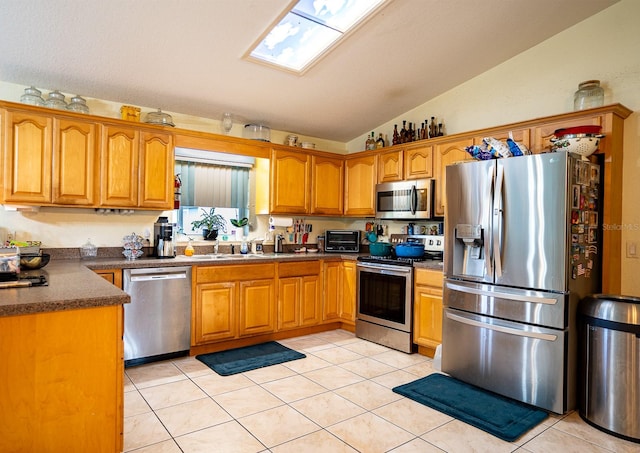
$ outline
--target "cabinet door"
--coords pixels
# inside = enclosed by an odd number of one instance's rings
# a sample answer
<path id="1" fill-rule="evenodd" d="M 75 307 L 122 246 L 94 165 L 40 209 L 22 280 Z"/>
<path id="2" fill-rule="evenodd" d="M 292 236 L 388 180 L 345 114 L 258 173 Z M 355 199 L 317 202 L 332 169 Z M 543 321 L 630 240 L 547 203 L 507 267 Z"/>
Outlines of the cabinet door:
<path id="1" fill-rule="evenodd" d="M 465 148 L 474 144 L 472 138 L 466 138 L 455 141 L 435 145 L 434 154 L 435 176 L 436 180 L 435 187 L 435 197 L 433 210 L 435 216 L 444 216 L 445 212 L 445 198 L 446 176 L 445 168 L 449 165 L 458 162 L 471 159 L 471 156 L 466 152 Z"/>
<path id="2" fill-rule="evenodd" d="M 262 333 L 269 333 L 275 331 L 276 323 L 275 286 L 274 280 L 256 280 L 252 281 L 239 281 L 239 335 L 241 336 Z"/>
<path id="3" fill-rule="evenodd" d="M 139 130 L 132 128 L 109 126 L 104 126 L 101 149 L 101 180 L 100 205 L 108 207 L 136 207 L 138 195 Z"/>
<path id="4" fill-rule="evenodd" d="M 405 150 L 404 155 L 404 179 L 408 180 L 425 178 L 429 178 L 433 177 L 433 146 L 423 146 L 425 147 L 414 148 Z"/>
<path id="5" fill-rule="evenodd" d="M 169 210 L 173 208 L 174 156 L 173 137 L 169 134 L 163 134 L 155 132 L 142 132 L 141 137 L 140 171 L 139 188 L 139 207 Z"/>
<path id="6" fill-rule="evenodd" d="M 403 180 L 403 150 L 396 150 L 379 154 L 378 159 L 378 177 L 377 181 L 380 183 L 387 182 L 399 181 Z"/>
<path id="7" fill-rule="evenodd" d="M 311 214 L 332 215 L 342 215 L 343 211 L 344 194 L 343 190 L 344 184 L 344 160 L 319 156 L 312 156 L 311 165 L 312 171 L 311 210 Z"/>
<path id="8" fill-rule="evenodd" d="M 103 269 L 93 271 L 117 287 L 122 289 L 122 269 Z"/>
<path id="9" fill-rule="evenodd" d="M 58 204 L 84 206 L 92 206 L 96 204 L 98 157 L 98 142 L 97 131 L 98 127 L 96 123 L 77 120 L 54 119 L 53 169 L 53 203 Z"/>
<path id="10" fill-rule="evenodd" d="M 377 155 L 372 155 L 356 158 L 346 160 L 345 191 L 345 216 L 375 216 L 375 187 L 377 175 Z"/>
<path id="11" fill-rule="evenodd" d="M 300 312 L 300 285 L 301 281 L 299 277 L 292 277 L 290 278 L 280 278 L 278 282 L 279 313 L 278 318 L 278 329 L 285 329 L 294 328 L 299 326 Z"/>
<path id="12" fill-rule="evenodd" d="M 53 120 L 49 116 L 30 113 L 26 114 L 8 111 L 6 115 L 4 134 L 4 201 L 10 202 L 43 203 L 47 204 L 51 202 L 52 147 L 52 129 Z"/>
<path id="13" fill-rule="evenodd" d="M 196 285 L 195 298 L 193 305 L 194 313 L 193 319 L 192 344 L 195 345 L 225 339 L 230 339 L 237 336 L 236 305 L 236 282 L 223 282 L 221 283 L 205 283 Z"/>
<path id="14" fill-rule="evenodd" d="M 418 345 L 434 349 L 442 342 L 442 327 L 443 305 L 442 301 L 443 283 L 443 273 L 440 271 L 425 269 L 416 269 L 414 276 L 415 285 L 414 290 L 414 342 Z"/>
<path id="15" fill-rule="evenodd" d="M 554 138 L 554 134 L 555 130 L 563 128 L 590 125 L 597 125 L 604 126 L 604 117 L 601 115 L 590 116 L 572 119 L 567 119 L 560 121 L 546 124 L 533 128 L 533 147 L 532 152 L 535 153 L 549 152 L 552 146 L 551 139 Z"/>
<path id="16" fill-rule="evenodd" d="M 308 326 L 318 324 L 322 318 L 321 313 L 321 305 L 322 289 L 320 277 L 316 275 L 314 276 L 308 276 L 300 277 L 300 326 Z"/>
<path id="17" fill-rule="evenodd" d="M 310 156 L 305 153 L 280 150 L 274 150 L 272 154 L 271 169 L 270 213 L 297 214 L 305 214 L 309 213 L 310 205 L 310 188 L 309 184 L 310 176 Z"/>
<path id="18" fill-rule="evenodd" d="M 325 262 L 323 268 L 323 284 L 324 288 L 323 295 L 323 321 L 327 321 L 329 322 L 339 320 L 340 316 L 340 304 L 342 287 L 341 284 L 341 265 L 339 261 L 333 261 L 329 262 Z"/>
<path id="19" fill-rule="evenodd" d="M 414 342 L 418 345 L 434 349 L 442 342 L 442 321 L 443 309 L 442 296 L 434 295 L 431 289 L 427 287 L 415 286 L 415 299 Z"/>
<path id="20" fill-rule="evenodd" d="M 356 262 L 344 261 L 341 265 L 342 272 L 341 311 L 340 316 L 342 320 L 353 324 L 355 323 L 356 305 L 356 287 L 357 283 L 356 278 Z"/>

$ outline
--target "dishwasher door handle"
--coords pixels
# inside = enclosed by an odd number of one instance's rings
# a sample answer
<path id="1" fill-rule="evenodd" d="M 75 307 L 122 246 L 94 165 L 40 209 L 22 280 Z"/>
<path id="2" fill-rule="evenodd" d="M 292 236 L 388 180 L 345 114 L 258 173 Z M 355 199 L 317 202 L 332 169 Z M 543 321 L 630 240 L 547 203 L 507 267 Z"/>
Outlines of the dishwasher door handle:
<path id="1" fill-rule="evenodd" d="M 172 273 L 168 274 L 159 274 L 133 275 L 129 278 L 132 282 L 151 281 L 177 279 L 186 279 L 187 277 L 186 273 Z"/>

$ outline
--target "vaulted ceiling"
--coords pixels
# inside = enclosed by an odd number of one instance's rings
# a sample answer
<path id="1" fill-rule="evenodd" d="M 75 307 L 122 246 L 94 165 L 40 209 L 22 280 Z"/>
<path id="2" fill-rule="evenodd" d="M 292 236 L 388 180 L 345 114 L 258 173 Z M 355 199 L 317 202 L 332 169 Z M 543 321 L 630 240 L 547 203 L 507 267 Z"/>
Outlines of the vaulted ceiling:
<path id="1" fill-rule="evenodd" d="M 390 0 L 388 5 L 301 77 L 244 60 L 243 55 L 292 2 L 288 0 L 4 0 L 0 9 L 0 80 L 89 97 L 215 119 L 227 110 L 244 122 L 259 121 L 275 129 L 346 142 L 476 76 L 614 4 L 615 0 Z"/>

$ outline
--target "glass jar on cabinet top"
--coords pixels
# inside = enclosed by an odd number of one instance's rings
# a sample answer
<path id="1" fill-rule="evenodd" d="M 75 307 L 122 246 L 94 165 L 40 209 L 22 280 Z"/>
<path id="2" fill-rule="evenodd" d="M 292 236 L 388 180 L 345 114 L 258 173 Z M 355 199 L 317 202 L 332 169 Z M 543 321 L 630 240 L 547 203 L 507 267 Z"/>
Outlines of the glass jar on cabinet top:
<path id="1" fill-rule="evenodd" d="M 65 100 L 65 96 L 57 90 L 56 90 L 49 93 L 45 105 L 47 107 L 57 109 L 67 109 L 67 104 Z"/>
<path id="2" fill-rule="evenodd" d="M 76 95 L 71 100 L 67 107 L 68 110 L 87 114 L 89 113 L 89 108 L 86 103 L 86 100 L 80 96 Z"/>
<path id="3" fill-rule="evenodd" d="M 45 102 L 41 95 L 41 91 L 33 86 L 25 89 L 23 94 L 20 99 L 20 103 L 39 106 L 44 106 Z"/>
<path id="4" fill-rule="evenodd" d="M 599 107 L 604 104 L 604 90 L 600 85 L 600 80 L 588 80 L 579 84 L 579 88 L 574 95 L 574 110 L 577 111 L 592 108 Z"/>

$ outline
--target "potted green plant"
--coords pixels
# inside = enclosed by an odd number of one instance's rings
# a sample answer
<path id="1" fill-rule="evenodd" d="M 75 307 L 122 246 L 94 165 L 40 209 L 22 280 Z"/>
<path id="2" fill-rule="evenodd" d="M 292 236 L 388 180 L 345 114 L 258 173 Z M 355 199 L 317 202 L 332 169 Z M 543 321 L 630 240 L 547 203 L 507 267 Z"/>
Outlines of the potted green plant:
<path id="1" fill-rule="evenodd" d="M 208 212 L 203 208 L 201 218 L 192 222 L 192 226 L 194 229 L 201 228 L 205 240 L 213 240 L 217 239 L 218 233 L 220 230 L 226 234 L 226 220 L 219 214 L 215 214 L 215 208 L 211 208 Z"/>

